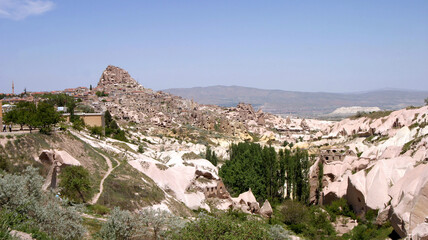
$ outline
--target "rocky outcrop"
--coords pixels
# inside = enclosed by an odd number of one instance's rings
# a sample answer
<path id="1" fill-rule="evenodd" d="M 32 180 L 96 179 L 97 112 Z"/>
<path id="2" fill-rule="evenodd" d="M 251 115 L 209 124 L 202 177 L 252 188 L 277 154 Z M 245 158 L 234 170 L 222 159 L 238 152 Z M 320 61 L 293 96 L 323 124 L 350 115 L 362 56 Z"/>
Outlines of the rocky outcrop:
<path id="1" fill-rule="evenodd" d="M 123 69 L 120 68 L 115 66 L 109 65 L 102 74 L 99 81 L 97 88 L 97 90 L 108 92 L 112 91 L 116 88 L 126 89 L 127 88 L 135 90 L 140 90 L 143 88 L 142 87 L 136 80 L 132 78 L 128 72 Z"/>
<path id="2" fill-rule="evenodd" d="M 427 120 L 428 116 L 426 114 L 428 111 L 428 106 L 412 109 L 403 109 L 389 113 L 385 113 L 386 116 L 382 117 L 362 117 L 355 119 L 346 119 L 339 122 L 333 125 L 328 136 L 335 137 L 342 135 L 349 136 L 366 133 L 386 136 L 391 136 L 395 135 L 396 130 L 406 126 L 408 127 L 416 123 L 422 123 Z"/>
<path id="3" fill-rule="evenodd" d="M 341 236 L 344 234 L 349 232 L 358 225 L 358 224 L 357 220 L 352 219 L 348 217 L 342 216 L 338 216 L 333 224 L 334 227 L 339 236 Z"/>
<path id="4" fill-rule="evenodd" d="M 250 188 L 247 192 L 242 193 L 236 198 L 232 198 L 232 199 L 235 204 L 235 208 L 236 208 L 248 213 L 259 213 L 260 209 L 259 203 L 257 201 L 254 195 L 251 190 Z"/>
<path id="5" fill-rule="evenodd" d="M 353 175 L 349 176 L 346 197 L 348 201 L 353 207 L 357 214 L 362 214 L 369 209 L 382 209 L 386 207 L 391 198 L 388 194 L 389 189 L 400 179 L 403 177 L 406 172 L 412 169 L 415 162 L 411 157 L 398 157 L 398 158 L 383 160 L 379 160 L 366 174 L 366 170 L 362 170 Z"/>
<path id="6" fill-rule="evenodd" d="M 273 212 L 272 208 L 268 200 L 266 199 L 263 205 L 260 209 L 260 214 L 265 217 L 268 218 L 270 218 L 272 216 Z"/>
<path id="7" fill-rule="evenodd" d="M 267 140 L 277 137 L 270 129 L 278 128 L 285 129 L 285 122 L 281 117 L 266 113 L 260 110 L 256 112 L 251 104 L 240 103 L 235 107 L 224 108 L 212 105 L 201 105 L 191 100 L 172 95 L 161 91 L 157 92 L 143 87 L 125 70 L 114 66 L 108 66 L 101 75 L 98 85 L 85 100 L 82 104 L 89 105 L 99 112 L 108 110 L 118 121 L 119 125 L 126 122 L 135 122 L 135 130 L 141 130 L 151 135 L 164 134 L 174 134 L 194 138 L 201 135 L 215 135 L 219 133 L 223 135 L 243 140 L 250 139 L 249 131 L 255 133 L 268 136 Z M 310 129 L 315 125 L 327 126 L 329 123 L 313 120 L 302 123 Z M 299 126 L 301 122 L 294 119 L 295 126 Z M 94 94 L 99 91 L 106 94 L 101 96 Z M 278 139 L 282 142 L 286 139 Z M 297 130 L 301 131 L 300 126 Z M 308 130 L 306 134 L 310 134 Z"/>
<path id="8" fill-rule="evenodd" d="M 81 166 L 80 162 L 65 151 L 55 150 L 43 150 L 38 159 L 38 160 L 49 168 L 48 177 L 47 175 L 46 180 L 43 185 L 43 189 L 46 190 L 49 188 L 53 188 L 53 189 L 57 187 L 57 182 L 58 174 L 60 173 L 61 169 L 67 166 Z"/>
<path id="9" fill-rule="evenodd" d="M 421 164 L 405 174 L 403 178 L 402 178 L 390 189 L 389 194 L 392 198 L 391 205 L 391 223 L 398 234 L 402 237 L 404 237 L 412 233 L 417 226 L 425 222 L 425 219 L 428 215 L 428 164 Z"/>
<path id="10" fill-rule="evenodd" d="M 428 240 L 428 216 L 426 219 L 425 217 L 425 222 L 418 225 L 413 229 L 411 236 L 412 236 L 412 240 Z"/>

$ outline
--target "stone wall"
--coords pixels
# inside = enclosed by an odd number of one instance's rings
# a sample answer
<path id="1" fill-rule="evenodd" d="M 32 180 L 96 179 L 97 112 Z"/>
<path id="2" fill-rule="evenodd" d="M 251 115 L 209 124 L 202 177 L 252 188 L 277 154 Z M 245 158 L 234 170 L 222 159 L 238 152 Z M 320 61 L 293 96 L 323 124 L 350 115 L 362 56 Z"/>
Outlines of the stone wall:
<path id="1" fill-rule="evenodd" d="M 86 125 L 92 127 L 104 127 L 105 125 L 104 114 L 102 113 L 75 113 L 75 115 L 81 117 L 85 124 Z M 66 118 L 66 122 L 69 122 L 70 120 L 70 115 L 68 114 L 64 114 L 64 115 Z"/>

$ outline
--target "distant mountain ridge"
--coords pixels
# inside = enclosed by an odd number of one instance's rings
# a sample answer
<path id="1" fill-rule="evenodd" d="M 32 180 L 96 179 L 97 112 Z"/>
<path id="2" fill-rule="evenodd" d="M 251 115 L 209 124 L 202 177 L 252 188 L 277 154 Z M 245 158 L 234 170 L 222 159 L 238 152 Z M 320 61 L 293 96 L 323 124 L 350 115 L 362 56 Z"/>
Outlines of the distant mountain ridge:
<path id="1" fill-rule="evenodd" d="M 219 86 L 184 88 L 177 88 L 165 89 L 163 91 L 189 99 L 192 99 L 203 104 L 214 104 L 227 107 L 231 106 L 235 106 L 240 102 L 251 103 L 255 109 L 261 108 L 266 112 L 285 115 L 293 115 L 305 117 L 318 117 L 326 115 L 341 107 L 350 107 L 354 106 L 369 107 L 378 107 L 384 110 L 393 110 L 407 107 L 408 106 L 419 106 L 424 104 L 424 99 L 428 97 L 428 91 L 392 90 L 378 90 L 365 92 L 351 93 L 302 92 L 279 90 L 271 90 L 254 88 L 237 86 Z"/>

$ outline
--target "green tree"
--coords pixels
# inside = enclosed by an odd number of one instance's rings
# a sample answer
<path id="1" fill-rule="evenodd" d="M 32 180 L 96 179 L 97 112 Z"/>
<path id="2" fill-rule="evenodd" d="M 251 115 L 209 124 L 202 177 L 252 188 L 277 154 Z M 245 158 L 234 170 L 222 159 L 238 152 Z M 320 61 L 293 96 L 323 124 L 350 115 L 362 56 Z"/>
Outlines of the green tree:
<path id="1" fill-rule="evenodd" d="M 144 153 L 144 149 L 143 145 L 140 144 L 138 147 L 138 151 L 137 149 L 138 153 Z"/>
<path id="2" fill-rule="evenodd" d="M 209 161 L 211 162 L 211 159 L 212 155 L 210 147 L 207 145 L 206 148 L 205 158 Z"/>
<path id="3" fill-rule="evenodd" d="M 6 113 L 4 117 L 4 121 L 8 123 L 13 123 L 18 124 L 21 126 L 21 130 L 22 130 L 24 125 L 25 125 L 29 126 L 31 131 L 31 126 L 35 124 L 34 122 L 36 113 L 36 105 L 32 102 L 19 102 L 12 110 Z"/>
<path id="4" fill-rule="evenodd" d="M 266 185 L 267 199 L 271 202 L 276 198 L 278 197 L 279 191 L 279 184 L 278 184 L 280 179 L 278 169 L 279 171 L 279 164 L 275 150 L 273 147 L 264 147 L 262 152 L 262 156 L 264 168 L 264 176 Z"/>
<path id="5" fill-rule="evenodd" d="M 44 101 L 52 105 L 60 107 L 64 107 L 67 106 L 68 103 L 73 102 L 74 102 L 74 97 L 68 95 L 64 93 L 60 94 L 52 94 L 48 93 L 50 94 L 45 94 L 40 97 L 43 99 L 44 99 Z"/>
<path id="6" fill-rule="evenodd" d="M 265 169 L 262 154 L 262 149 L 259 144 L 251 143 L 240 143 L 238 144 L 232 144 L 229 150 L 230 156 L 230 160 L 225 162 L 219 171 L 219 173 L 232 195 L 236 195 L 245 191 L 251 188 L 256 198 L 261 201 L 267 198 L 266 186 Z"/>
<path id="7" fill-rule="evenodd" d="M 104 97 L 109 95 L 103 91 L 97 91 L 96 94 L 98 97 Z"/>
<path id="8" fill-rule="evenodd" d="M 230 159 L 220 168 L 219 173 L 232 196 L 243 192 L 251 188 L 258 201 L 263 201 L 267 199 L 270 201 L 281 200 L 285 197 L 296 199 L 305 203 L 309 203 L 309 193 L 310 189 L 309 180 L 309 171 L 310 163 L 307 150 L 297 148 L 292 152 L 288 150 L 282 150 L 277 154 L 274 148 L 266 146 L 263 149 L 259 144 L 251 143 L 240 143 L 236 145 L 234 143 L 230 148 Z"/>
<path id="9" fill-rule="evenodd" d="M 104 115 L 105 123 L 105 135 L 121 141 L 128 141 L 126 137 L 125 131 L 121 129 L 120 128 L 116 121 L 113 119 L 109 111 L 107 110 Z"/>
<path id="10" fill-rule="evenodd" d="M 428 98 L 427 98 L 424 100 L 426 106 L 427 104 L 428 106 Z"/>
<path id="11" fill-rule="evenodd" d="M 290 170 L 289 172 L 290 167 L 290 163 L 291 153 L 289 149 L 282 150 L 282 148 L 279 152 L 279 170 L 278 174 L 279 182 L 279 186 L 280 196 L 283 197 L 290 197 L 291 184 L 291 180 L 289 179 L 290 175 Z"/>
<path id="12" fill-rule="evenodd" d="M 305 150 L 297 148 L 294 154 L 292 159 L 294 167 L 293 177 L 292 182 L 294 184 L 293 189 L 293 198 L 306 203 L 309 199 L 309 162 L 308 152 Z"/>
<path id="13" fill-rule="evenodd" d="M 324 165 L 322 160 L 320 159 L 318 163 L 318 187 L 316 191 L 316 197 L 317 203 L 318 205 L 321 195 L 321 194 L 323 187 L 323 175 L 324 175 L 323 171 L 323 167 Z"/>
<path id="14" fill-rule="evenodd" d="M 72 123 L 72 127 L 80 132 L 85 126 L 85 124 L 82 118 L 78 116 L 75 116 L 74 121 Z"/>
<path id="15" fill-rule="evenodd" d="M 81 166 L 70 166 L 66 167 L 60 175 L 60 181 L 59 186 L 61 190 L 62 195 L 66 197 L 75 202 L 81 202 L 85 203 L 87 199 L 91 197 L 91 184 L 89 172 Z"/>
<path id="16" fill-rule="evenodd" d="M 13 109 L 5 113 L 3 117 L 3 121 L 8 124 L 15 123 L 19 122 L 18 121 L 19 116 L 18 116 L 19 114 L 18 110 L 15 108 L 13 108 Z"/>
<path id="17" fill-rule="evenodd" d="M 216 151 L 212 151 L 211 162 L 214 166 L 217 166 L 218 162 L 218 158 L 215 152 Z"/>
<path id="18" fill-rule="evenodd" d="M 53 105 L 52 105 L 47 102 L 43 102 L 43 101 L 38 104 L 35 118 L 34 122 L 36 126 L 40 127 L 40 132 L 43 133 L 48 133 L 51 131 L 51 127 L 56 124 L 61 120 L 61 115 L 56 110 Z"/>
<path id="19" fill-rule="evenodd" d="M 213 152 L 211 149 L 207 144 L 206 149 L 205 158 L 209 161 L 215 166 L 217 166 L 218 162 L 218 159 L 214 150 Z"/>

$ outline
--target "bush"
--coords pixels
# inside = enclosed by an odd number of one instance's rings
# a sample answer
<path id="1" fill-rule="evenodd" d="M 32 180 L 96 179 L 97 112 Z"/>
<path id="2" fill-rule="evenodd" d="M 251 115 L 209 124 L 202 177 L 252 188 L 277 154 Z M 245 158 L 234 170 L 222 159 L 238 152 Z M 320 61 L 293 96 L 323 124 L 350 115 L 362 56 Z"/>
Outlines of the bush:
<path id="1" fill-rule="evenodd" d="M 180 220 L 169 213 L 161 210 L 153 210 L 149 209 L 143 210 L 138 214 L 116 208 L 115 208 L 105 224 L 102 227 L 100 233 L 100 237 L 107 240 L 126 239 L 164 239 L 167 235 L 171 235 L 177 231 L 177 230 L 183 228 Z"/>
<path id="2" fill-rule="evenodd" d="M 0 170 L 7 171 L 8 169 L 8 163 L 6 159 L 2 156 L 0 154 Z"/>
<path id="3" fill-rule="evenodd" d="M 171 236 L 172 239 L 204 239 L 208 240 L 227 239 L 272 239 L 269 226 L 258 220 L 252 219 L 241 221 L 234 218 L 226 213 L 219 213 L 214 216 L 207 215 L 202 213 L 198 217 L 197 219 L 186 224 L 184 228 L 177 233 Z"/>
<path id="4" fill-rule="evenodd" d="M 92 195 L 91 189 L 91 185 L 89 173 L 86 169 L 81 166 L 69 166 L 64 169 L 60 175 L 60 182 L 59 186 L 61 190 L 62 195 L 70 199 L 71 201 L 80 203 L 82 202 L 86 202 Z"/>
<path id="5" fill-rule="evenodd" d="M 96 94 L 98 97 L 105 97 L 109 95 L 103 91 L 97 91 Z"/>
<path id="6" fill-rule="evenodd" d="M 0 226 L 0 234 L 4 234 L 2 229 L 6 224 L 8 229 L 14 229 L 33 233 L 33 237 L 38 236 L 40 240 L 47 236 L 53 239 L 81 239 L 85 231 L 82 225 L 82 220 L 75 207 L 70 207 L 67 202 L 61 202 L 51 194 L 42 191 L 43 178 L 38 174 L 36 169 L 29 167 L 20 175 L 5 174 L 0 179 L 0 210 L 2 213 L 0 217 L 2 226 Z M 8 217 L 9 221 L 5 221 L 5 212 Z"/>
<path id="7" fill-rule="evenodd" d="M 346 217 L 351 217 L 352 219 L 356 219 L 356 216 L 352 209 L 352 207 L 347 203 L 346 199 L 342 198 L 332 202 L 330 205 L 326 205 L 325 207 L 326 211 L 330 214 L 332 222 L 333 222 L 336 220 L 336 216 L 339 215 L 348 216 Z"/>
<path id="8" fill-rule="evenodd" d="M 289 225 L 298 224 L 307 221 L 307 207 L 305 206 L 301 203 L 297 201 L 289 200 L 285 200 L 281 207 L 282 220 L 285 224 Z"/>
<path id="9" fill-rule="evenodd" d="M 138 150 L 138 153 L 144 153 L 144 147 L 141 145 L 139 145 L 138 148 L 137 152 Z"/>
<path id="10" fill-rule="evenodd" d="M 135 235 L 137 228 L 137 223 L 135 215 L 130 212 L 126 210 L 121 210 L 118 208 L 114 208 L 110 216 L 106 222 L 102 227 L 99 234 L 102 239 L 109 240 L 124 240 L 131 239 L 131 237 Z"/>
<path id="11" fill-rule="evenodd" d="M 78 116 L 76 116 L 74 120 L 72 122 L 72 127 L 80 132 L 85 127 L 85 123 L 84 123 L 83 119 Z"/>
<path id="12" fill-rule="evenodd" d="M 9 227 L 11 224 L 11 220 L 12 214 L 4 210 L 0 210 L 0 239 L 3 240 L 8 240 L 13 238 L 8 234 L 10 233 L 10 229 Z"/>
<path id="13" fill-rule="evenodd" d="M 317 206 L 308 207 L 301 203 L 296 201 L 290 200 L 286 200 L 281 206 L 280 217 L 284 223 L 288 225 L 292 231 L 298 234 L 302 234 L 306 237 L 310 239 L 329 239 L 336 235 L 335 231 L 330 221 L 328 214 L 321 209 Z"/>
<path id="14" fill-rule="evenodd" d="M 290 235 L 288 231 L 283 228 L 282 226 L 278 225 L 273 225 L 269 230 L 269 235 L 271 239 L 276 240 L 290 239 Z"/>
<path id="15" fill-rule="evenodd" d="M 91 134 L 94 135 L 99 136 L 103 136 L 103 128 L 99 126 L 93 126 L 95 127 L 90 127 L 89 129 Z"/>
<path id="16" fill-rule="evenodd" d="M 201 156 L 193 152 L 188 152 L 190 153 L 186 153 L 182 155 L 182 159 L 184 160 L 188 160 L 199 159 L 201 158 Z"/>
<path id="17" fill-rule="evenodd" d="M 100 215 L 105 215 L 111 212 L 110 208 L 107 207 L 103 205 L 97 204 L 93 204 L 95 205 L 88 205 L 87 208 L 89 211 L 89 212 Z"/>

